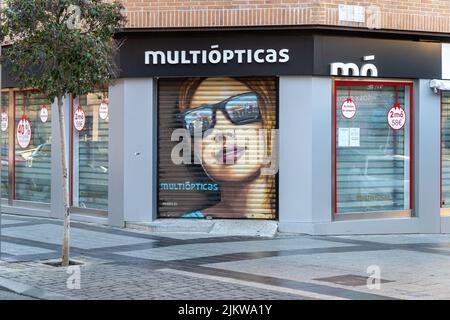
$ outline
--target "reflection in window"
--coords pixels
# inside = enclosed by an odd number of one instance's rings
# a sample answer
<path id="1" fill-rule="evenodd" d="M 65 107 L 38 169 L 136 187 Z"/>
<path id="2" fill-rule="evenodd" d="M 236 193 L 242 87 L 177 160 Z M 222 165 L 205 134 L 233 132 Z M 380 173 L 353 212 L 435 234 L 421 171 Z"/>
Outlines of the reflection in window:
<path id="1" fill-rule="evenodd" d="M 8 166 L 8 162 L 9 150 L 8 146 L 9 142 L 8 135 L 8 118 L 4 119 L 5 116 L 8 117 L 8 107 L 9 101 L 7 93 L 1 94 L 1 111 L 0 109 L 1 116 L 1 124 L 2 126 L 0 132 L 0 145 L 1 151 L 0 155 L 1 159 L 1 198 L 8 198 L 9 194 Z"/>
<path id="2" fill-rule="evenodd" d="M 411 86 L 377 85 L 367 85 L 337 84 L 336 121 L 336 212 L 340 214 L 359 212 L 404 210 L 410 209 L 410 90 Z M 388 111 L 396 101 L 396 89 L 399 103 L 406 113 L 406 122 L 403 128 L 399 130 L 394 130 L 388 125 L 387 118 Z M 347 119 L 342 115 L 341 108 L 348 96 L 356 103 L 356 113 L 353 118 Z"/>
<path id="3" fill-rule="evenodd" d="M 49 101 L 42 95 L 38 93 L 22 92 L 15 93 L 15 124 L 16 126 L 24 114 L 30 123 L 31 127 L 31 141 L 27 148 L 21 148 L 17 142 L 17 136 L 15 140 L 15 199 L 20 200 L 50 203 L 51 189 L 51 106 Z M 47 121 L 43 122 L 39 115 L 40 111 L 43 106 L 47 108 L 49 115 Z"/>
<path id="4" fill-rule="evenodd" d="M 109 118 L 106 110 L 100 107 L 102 103 L 107 103 L 107 94 L 103 92 L 98 92 L 79 97 L 79 103 L 85 113 L 86 120 L 83 130 L 77 131 L 74 127 L 73 142 L 73 184 L 72 188 L 73 196 L 73 206 L 77 207 L 103 210 L 107 210 L 108 204 L 108 142 Z M 78 103 L 74 103 L 73 108 L 74 112 L 78 106 Z"/>

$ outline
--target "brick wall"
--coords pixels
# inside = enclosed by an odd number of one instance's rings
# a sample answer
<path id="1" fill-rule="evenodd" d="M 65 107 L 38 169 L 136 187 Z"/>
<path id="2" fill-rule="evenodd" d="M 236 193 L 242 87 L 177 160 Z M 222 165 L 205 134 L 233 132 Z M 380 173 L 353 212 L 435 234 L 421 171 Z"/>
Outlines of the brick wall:
<path id="1" fill-rule="evenodd" d="M 362 1 L 340 0 L 122 0 L 126 8 L 126 14 L 129 20 L 128 27 L 143 28 L 217 27 L 234 26 L 300 25 L 310 24 L 348 26 L 401 30 L 429 31 L 434 32 L 450 32 L 450 0 L 382 0 Z M 365 7 L 365 22 L 354 22 L 340 21 L 338 8 L 339 4 L 358 5 Z"/>

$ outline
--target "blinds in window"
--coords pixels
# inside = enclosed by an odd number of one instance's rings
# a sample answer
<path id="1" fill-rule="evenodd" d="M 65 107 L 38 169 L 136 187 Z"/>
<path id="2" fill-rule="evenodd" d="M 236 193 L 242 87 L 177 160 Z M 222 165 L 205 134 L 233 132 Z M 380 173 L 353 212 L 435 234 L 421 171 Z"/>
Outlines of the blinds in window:
<path id="1" fill-rule="evenodd" d="M 442 207 L 450 207 L 450 92 L 446 91 L 442 91 L 442 104 L 441 108 L 442 122 L 442 136 L 441 140 L 442 156 Z"/>
<path id="2" fill-rule="evenodd" d="M 73 189 L 73 204 L 78 207 L 94 209 L 107 210 L 108 204 L 108 155 L 109 133 L 109 118 L 101 119 L 99 113 L 100 104 L 106 99 L 106 92 L 96 92 L 80 97 L 80 104 L 85 113 L 86 121 L 83 130 L 79 131 L 74 129 L 73 153 L 73 180 L 74 184 Z M 78 106 L 78 104 L 74 104 L 74 111 Z"/>
<path id="3" fill-rule="evenodd" d="M 26 92 L 17 92 L 15 95 L 15 126 L 24 114 L 30 122 L 32 132 L 30 145 L 23 150 L 17 143 L 17 137 L 15 137 L 15 199 L 20 200 L 50 203 L 51 195 L 51 104 L 42 94 Z M 43 105 L 47 107 L 49 115 L 48 119 L 45 123 L 39 118 L 39 113 Z"/>
<path id="4" fill-rule="evenodd" d="M 388 110 L 394 105 L 396 97 L 394 85 L 369 85 L 337 84 L 336 111 L 336 211 L 340 213 L 404 210 L 410 208 L 410 121 L 410 86 L 397 86 L 398 92 L 398 101 L 405 111 L 407 119 L 405 126 L 400 130 L 394 130 L 389 127 L 387 120 Z M 341 113 L 341 106 L 349 95 L 358 108 L 355 117 L 347 120 Z M 345 140 L 350 138 L 354 139 L 352 144 Z"/>

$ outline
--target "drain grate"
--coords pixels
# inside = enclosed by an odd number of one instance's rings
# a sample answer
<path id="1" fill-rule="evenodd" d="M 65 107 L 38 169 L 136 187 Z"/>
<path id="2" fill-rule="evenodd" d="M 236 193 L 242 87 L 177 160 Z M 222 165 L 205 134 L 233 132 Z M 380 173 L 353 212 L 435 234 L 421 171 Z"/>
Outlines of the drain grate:
<path id="1" fill-rule="evenodd" d="M 369 277 L 365 276 L 347 274 L 345 275 L 341 275 L 329 277 L 319 278 L 313 279 L 313 280 L 332 283 L 345 286 L 365 286 L 367 285 L 367 281 Z M 393 280 L 380 279 L 380 283 L 385 283 L 394 282 Z"/>

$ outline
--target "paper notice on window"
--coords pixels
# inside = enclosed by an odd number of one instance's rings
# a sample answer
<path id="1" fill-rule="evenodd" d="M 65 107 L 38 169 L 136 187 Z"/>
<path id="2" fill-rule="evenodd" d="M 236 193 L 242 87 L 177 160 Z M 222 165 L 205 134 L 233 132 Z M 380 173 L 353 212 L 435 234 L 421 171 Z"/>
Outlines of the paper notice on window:
<path id="1" fill-rule="evenodd" d="M 341 147 L 348 147 L 349 145 L 350 132 L 349 128 L 339 128 L 338 137 L 338 146 Z"/>
<path id="2" fill-rule="evenodd" d="M 349 146 L 352 147 L 360 147 L 360 128 L 350 128 L 349 133 Z"/>

